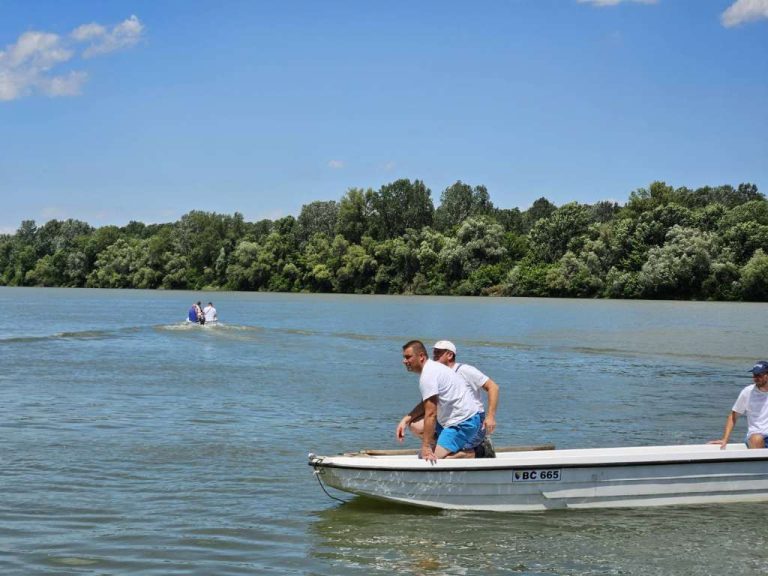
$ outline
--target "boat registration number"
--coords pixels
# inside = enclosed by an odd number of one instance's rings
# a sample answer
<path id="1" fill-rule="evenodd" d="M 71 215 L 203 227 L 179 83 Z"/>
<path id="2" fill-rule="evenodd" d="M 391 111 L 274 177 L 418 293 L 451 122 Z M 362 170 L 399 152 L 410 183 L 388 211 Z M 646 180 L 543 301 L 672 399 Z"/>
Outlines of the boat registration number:
<path id="1" fill-rule="evenodd" d="M 513 473 L 513 482 L 530 482 L 553 481 L 560 481 L 562 476 L 561 473 L 561 469 L 554 469 L 549 468 L 545 469 L 537 469 L 515 470 Z"/>

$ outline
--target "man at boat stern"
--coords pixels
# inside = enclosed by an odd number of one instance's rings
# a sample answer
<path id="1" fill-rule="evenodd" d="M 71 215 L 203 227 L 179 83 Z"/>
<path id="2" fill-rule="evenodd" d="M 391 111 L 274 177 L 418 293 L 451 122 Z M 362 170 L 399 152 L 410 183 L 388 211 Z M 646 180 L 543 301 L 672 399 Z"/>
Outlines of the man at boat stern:
<path id="1" fill-rule="evenodd" d="M 752 373 L 753 383 L 742 389 L 727 419 L 722 439 L 712 440 L 709 444 L 721 444 L 721 449 L 725 449 L 729 438 L 739 416 L 746 413 L 747 417 L 748 430 L 745 442 L 749 448 L 765 448 L 768 437 L 768 361 L 760 360 L 748 371 Z"/>
<path id="2" fill-rule="evenodd" d="M 463 449 L 474 438 L 482 438 L 482 422 L 477 405 L 468 386 L 462 378 L 448 367 L 429 358 L 424 344 L 418 340 L 411 340 L 403 346 L 403 363 L 408 371 L 419 374 L 419 387 L 422 400 L 397 424 L 396 437 L 400 443 L 404 440 L 406 430 L 413 419 L 423 416 L 424 422 L 420 457 L 430 462 L 445 458 L 475 458 L 475 449 Z M 436 435 L 438 440 L 433 444 Z"/>

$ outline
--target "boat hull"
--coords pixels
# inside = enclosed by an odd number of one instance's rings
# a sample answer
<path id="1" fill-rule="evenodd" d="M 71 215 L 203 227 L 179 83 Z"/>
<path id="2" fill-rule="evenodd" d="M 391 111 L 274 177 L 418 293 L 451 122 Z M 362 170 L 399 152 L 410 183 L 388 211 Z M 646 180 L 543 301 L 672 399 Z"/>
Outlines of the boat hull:
<path id="1" fill-rule="evenodd" d="M 418 506 L 447 509 L 500 511 L 536 511 L 570 508 L 617 508 L 768 500 L 768 450 L 747 450 L 742 446 L 730 445 L 726 451 L 711 445 L 594 449 L 498 454 L 496 459 L 478 460 L 444 460 L 432 465 L 413 456 L 345 457 L 311 457 L 310 462 L 324 483 L 340 490 L 369 497 Z"/>

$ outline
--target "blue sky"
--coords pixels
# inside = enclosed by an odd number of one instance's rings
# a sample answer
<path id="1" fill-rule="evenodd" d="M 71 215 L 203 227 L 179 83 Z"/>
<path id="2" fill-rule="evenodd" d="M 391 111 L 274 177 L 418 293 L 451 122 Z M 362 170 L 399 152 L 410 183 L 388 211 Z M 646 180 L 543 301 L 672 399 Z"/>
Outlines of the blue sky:
<path id="1" fill-rule="evenodd" d="M 315 200 L 339 200 L 350 187 L 376 188 L 400 178 L 424 180 L 437 207 L 442 190 L 457 180 L 487 187 L 496 207 L 527 209 L 541 195 L 558 205 L 568 202 L 626 201 L 630 192 L 658 180 L 685 187 L 752 182 L 768 194 L 768 0 L 504 0 L 476 2 L 446 0 L 334 1 L 102 1 L 0 0 L 0 232 L 13 233 L 23 220 L 80 219 L 94 225 L 169 222 L 194 209 L 229 214 L 240 211 L 248 221 L 299 214 L 302 205 Z"/>

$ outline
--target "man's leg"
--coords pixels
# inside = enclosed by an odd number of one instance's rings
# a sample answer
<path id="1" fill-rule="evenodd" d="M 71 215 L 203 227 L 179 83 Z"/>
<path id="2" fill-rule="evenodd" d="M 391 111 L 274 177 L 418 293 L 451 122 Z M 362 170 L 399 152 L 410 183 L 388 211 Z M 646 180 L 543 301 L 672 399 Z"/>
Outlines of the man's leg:
<path id="1" fill-rule="evenodd" d="M 475 458 L 475 454 L 474 450 L 459 450 L 455 452 L 451 452 L 444 447 L 438 444 L 435 448 L 434 452 L 436 457 L 439 459 L 454 459 L 471 458 Z"/>
<path id="2" fill-rule="evenodd" d="M 481 417 L 477 414 L 456 425 L 440 430 L 437 440 L 435 450 L 435 455 L 438 459 L 443 458 L 475 458 L 475 453 L 474 449 L 466 449 L 467 444 L 470 439 L 475 437 L 482 425 Z"/>
<path id="3" fill-rule="evenodd" d="M 765 448 L 765 437 L 761 434 L 754 434 L 749 436 L 748 443 L 749 448 L 756 449 Z"/>
<path id="4" fill-rule="evenodd" d="M 409 429 L 414 437 L 422 438 L 423 434 L 423 429 L 424 425 L 423 418 L 419 418 L 419 419 L 411 421 L 409 425 Z"/>

